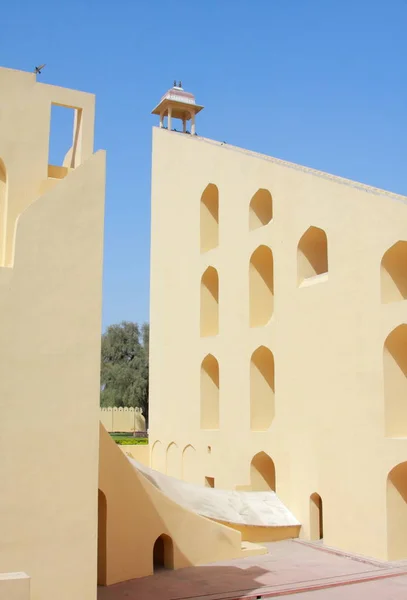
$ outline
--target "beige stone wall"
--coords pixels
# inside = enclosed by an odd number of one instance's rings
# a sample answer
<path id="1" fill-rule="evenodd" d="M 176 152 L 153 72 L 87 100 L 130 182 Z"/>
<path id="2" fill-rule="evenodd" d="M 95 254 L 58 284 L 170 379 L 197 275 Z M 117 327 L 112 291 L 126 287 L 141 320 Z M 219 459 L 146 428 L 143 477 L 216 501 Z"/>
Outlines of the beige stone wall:
<path id="1" fill-rule="evenodd" d="M 94 600 L 96 596 L 97 479 L 98 471 L 98 423 L 100 386 L 101 298 L 105 172 L 104 152 L 93 153 L 94 97 L 88 94 L 37 83 L 33 74 L 0 68 L 0 157 L 5 183 L 0 202 L 1 259 L 0 286 L 0 479 L 3 483 L 0 495 L 0 572 L 26 572 L 31 578 L 31 600 Z M 51 103 L 73 106 L 81 116 L 80 128 L 72 133 L 75 156 L 71 156 L 64 179 L 48 178 L 48 152 Z"/>
<path id="2" fill-rule="evenodd" d="M 100 420 L 108 432 L 129 432 L 138 431 L 142 432 L 146 431 L 146 425 L 144 416 L 140 408 L 124 407 L 109 407 L 109 408 L 100 408 Z"/>
<path id="3" fill-rule="evenodd" d="M 30 600 L 30 578 L 24 573 L 0 573 L 0 600 Z"/>
<path id="4" fill-rule="evenodd" d="M 192 136 L 153 129 L 150 378 L 150 438 L 152 467 L 194 482 L 229 489 L 261 489 L 275 487 L 280 498 L 301 522 L 303 538 L 316 538 L 321 534 L 317 512 L 322 507 L 322 525 L 325 544 L 380 558 L 407 558 L 406 468 L 391 469 L 407 461 L 407 268 L 407 199 L 315 171 Z"/>

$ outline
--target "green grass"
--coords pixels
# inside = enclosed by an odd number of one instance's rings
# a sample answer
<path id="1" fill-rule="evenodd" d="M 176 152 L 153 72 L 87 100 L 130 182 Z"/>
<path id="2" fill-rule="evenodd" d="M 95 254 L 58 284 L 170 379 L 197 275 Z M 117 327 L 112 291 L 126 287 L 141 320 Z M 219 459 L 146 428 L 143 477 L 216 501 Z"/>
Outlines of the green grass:
<path id="1" fill-rule="evenodd" d="M 127 434 L 110 434 L 112 438 L 117 444 L 122 445 L 147 445 L 148 443 L 148 439 L 146 438 L 137 438 Z"/>

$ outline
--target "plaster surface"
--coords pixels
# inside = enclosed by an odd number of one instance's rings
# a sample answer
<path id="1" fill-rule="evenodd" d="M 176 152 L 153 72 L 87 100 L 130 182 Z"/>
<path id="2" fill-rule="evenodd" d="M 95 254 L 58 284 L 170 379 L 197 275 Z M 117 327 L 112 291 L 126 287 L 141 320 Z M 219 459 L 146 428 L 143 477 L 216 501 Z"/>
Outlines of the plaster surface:
<path id="1" fill-rule="evenodd" d="M 134 468 L 140 472 L 156 487 L 168 497 L 182 506 L 200 515 L 226 523 L 232 523 L 244 525 L 270 527 L 299 526 L 300 524 L 285 506 L 281 502 L 275 492 L 243 492 L 208 488 L 181 481 L 156 471 L 129 457 L 130 462 Z"/>

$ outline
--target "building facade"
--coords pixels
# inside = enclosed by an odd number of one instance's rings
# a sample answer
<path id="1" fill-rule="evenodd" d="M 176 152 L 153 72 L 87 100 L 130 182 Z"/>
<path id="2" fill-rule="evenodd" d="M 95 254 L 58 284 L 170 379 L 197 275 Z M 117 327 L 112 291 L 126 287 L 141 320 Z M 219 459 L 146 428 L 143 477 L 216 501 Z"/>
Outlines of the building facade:
<path id="1" fill-rule="evenodd" d="M 301 537 L 308 539 L 324 538 L 326 545 L 383 559 L 407 558 L 407 198 L 395 194 L 208 139 L 172 131 L 163 126 L 153 129 L 150 368 L 150 425 L 151 467 L 195 484 L 240 490 L 273 489 L 302 524 Z"/>

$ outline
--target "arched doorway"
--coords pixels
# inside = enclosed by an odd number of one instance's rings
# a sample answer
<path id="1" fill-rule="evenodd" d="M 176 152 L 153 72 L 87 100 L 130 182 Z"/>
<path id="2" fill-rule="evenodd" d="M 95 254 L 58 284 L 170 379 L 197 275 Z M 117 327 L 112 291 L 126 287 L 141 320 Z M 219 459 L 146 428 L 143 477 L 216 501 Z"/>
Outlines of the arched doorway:
<path id="1" fill-rule="evenodd" d="M 310 540 L 319 540 L 323 538 L 323 514 L 322 499 L 318 493 L 313 493 L 310 497 Z"/>
<path id="2" fill-rule="evenodd" d="M 394 467 L 388 474 L 386 495 L 387 497 L 387 528 L 388 560 L 396 560 L 407 559 L 407 462 L 403 462 Z"/>
<path id="3" fill-rule="evenodd" d="M 106 528 L 107 530 L 107 503 L 105 494 L 99 489 L 98 492 L 98 543 L 97 547 L 98 551 L 97 556 L 97 581 L 98 585 L 106 585 L 107 561 L 106 553 L 107 545 Z"/>
<path id="4" fill-rule="evenodd" d="M 264 452 L 260 452 L 254 456 L 251 462 L 250 471 L 251 487 L 252 491 L 276 491 L 276 479 L 274 461 Z"/>
<path id="5" fill-rule="evenodd" d="M 171 538 L 167 534 L 163 534 L 158 537 L 154 545 L 153 552 L 153 566 L 154 572 L 163 569 L 174 569 L 174 560 L 173 543 Z"/>

